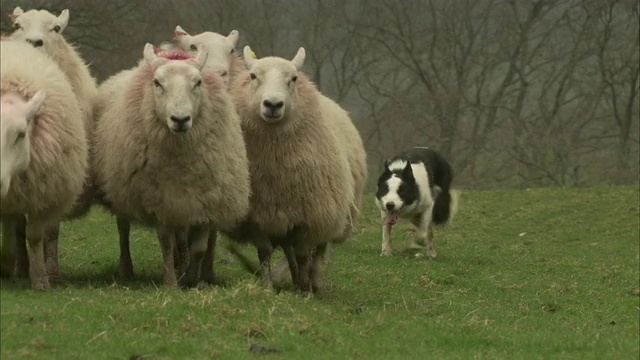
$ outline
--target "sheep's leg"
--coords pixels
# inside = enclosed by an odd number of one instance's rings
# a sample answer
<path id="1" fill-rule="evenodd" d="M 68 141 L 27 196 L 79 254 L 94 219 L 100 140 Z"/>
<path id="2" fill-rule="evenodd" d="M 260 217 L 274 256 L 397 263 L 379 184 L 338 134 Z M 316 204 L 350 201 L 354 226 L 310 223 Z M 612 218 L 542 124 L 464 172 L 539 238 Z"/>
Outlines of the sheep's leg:
<path id="1" fill-rule="evenodd" d="M 166 287 L 177 287 L 177 280 L 174 267 L 173 248 L 175 241 L 175 232 L 173 228 L 165 225 L 158 225 L 157 232 L 162 251 L 164 270 L 163 282 Z"/>
<path id="2" fill-rule="evenodd" d="M 30 272 L 29 259 L 29 255 L 27 249 L 27 243 L 26 228 L 27 224 L 25 216 L 22 215 L 17 217 L 13 227 L 14 231 L 13 236 L 13 249 L 12 249 L 16 262 L 16 276 L 25 278 L 29 277 Z"/>
<path id="3" fill-rule="evenodd" d="M 269 239 L 266 238 L 255 242 L 257 249 L 260 266 L 260 272 L 262 284 L 268 289 L 272 289 L 273 285 L 271 275 L 271 263 L 270 263 L 272 251 L 272 245 Z"/>
<path id="4" fill-rule="evenodd" d="M 45 263 L 50 282 L 63 282 L 64 279 L 60 270 L 58 258 L 58 244 L 59 232 L 61 223 L 59 221 L 45 229 L 44 241 L 45 253 Z"/>
<path id="5" fill-rule="evenodd" d="M 184 282 L 186 286 L 196 286 L 199 279 L 202 260 L 207 249 L 208 227 L 201 225 L 190 226 L 188 240 L 189 238 L 189 250 L 190 258 L 188 267 L 186 273 Z"/>
<path id="6" fill-rule="evenodd" d="M 173 254 L 174 258 L 174 263 L 179 283 L 183 279 L 186 274 L 190 261 L 189 244 L 189 227 L 181 227 L 176 230 L 175 237 L 176 242 L 174 248 Z"/>
<path id="7" fill-rule="evenodd" d="M 119 275 L 126 279 L 130 279 L 134 278 L 134 273 L 132 261 L 130 251 L 130 221 L 125 217 L 121 216 L 117 216 L 116 218 L 119 237 L 120 250 L 119 269 Z"/>
<path id="8" fill-rule="evenodd" d="M 207 241 L 207 248 L 203 259 L 201 271 L 201 276 L 202 280 L 210 284 L 214 284 L 216 282 L 214 264 L 214 259 L 215 251 L 217 240 L 217 231 L 210 228 Z"/>
<path id="9" fill-rule="evenodd" d="M 2 225 L 2 249 L 0 259 L 0 275 L 3 277 L 10 277 L 13 273 L 15 268 L 16 262 L 15 252 L 16 234 L 15 235 L 16 227 L 15 222 L 6 217 L 1 221 Z"/>
<path id="10" fill-rule="evenodd" d="M 317 292 L 319 289 L 319 282 L 321 275 L 322 266 L 327 249 L 328 244 L 324 243 L 316 246 L 315 252 L 313 254 L 311 263 L 309 267 L 309 271 L 310 287 L 312 292 Z"/>
<path id="11" fill-rule="evenodd" d="M 283 246 L 283 250 L 286 257 L 287 262 L 289 266 L 289 270 L 291 275 L 292 283 L 294 287 L 298 279 L 298 273 L 299 271 L 293 245 L 291 244 Z"/>
<path id="12" fill-rule="evenodd" d="M 298 276 L 296 284 L 298 290 L 303 291 L 310 291 L 310 281 L 309 277 L 310 271 L 309 267 L 310 249 L 308 245 L 306 245 L 307 239 L 299 239 L 294 246 L 296 261 L 298 268 Z"/>
<path id="13" fill-rule="evenodd" d="M 391 241 L 391 225 L 384 222 L 382 228 L 382 239 L 381 252 L 380 256 L 391 256 L 392 254 Z M 387 217 L 385 212 L 381 212 L 381 216 L 383 220 Z"/>
<path id="14" fill-rule="evenodd" d="M 36 221 L 30 220 L 27 224 L 26 231 L 26 235 L 29 248 L 29 271 L 32 287 L 35 290 L 44 290 L 51 287 L 48 278 L 44 255 L 44 236 L 47 225 L 44 221 Z"/>

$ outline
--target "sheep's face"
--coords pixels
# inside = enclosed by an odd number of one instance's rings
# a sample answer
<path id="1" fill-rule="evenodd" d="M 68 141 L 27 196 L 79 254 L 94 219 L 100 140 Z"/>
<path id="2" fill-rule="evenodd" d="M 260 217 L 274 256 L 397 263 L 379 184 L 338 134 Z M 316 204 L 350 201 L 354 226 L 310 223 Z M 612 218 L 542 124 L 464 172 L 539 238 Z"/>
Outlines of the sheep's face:
<path id="1" fill-rule="evenodd" d="M 174 32 L 176 41 L 178 45 L 195 56 L 197 53 L 197 44 L 204 44 L 208 52 L 208 57 L 205 66 L 218 72 L 224 81 L 228 87 L 230 82 L 229 76 L 232 59 L 239 36 L 239 32 L 233 29 L 227 37 L 214 32 L 205 32 L 191 36 L 178 25 Z"/>
<path id="2" fill-rule="evenodd" d="M 46 53 L 52 54 L 57 43 L 62 38 L 61 34 L 67 26 L 69 18 L 69 10 L 64 10 L 57 17 L 45 10 L 30 10 L 24 13 L 21 8 L 16 7 L 11 16 L 13 20 L 14 31 L 10 37 L 12 39 L 25 41 Z"/>
<path id="3" fill-rule="evenodd" d="M 0 156 L 1 160 L 0 193 L 3 198 L 7 194 L 10 188 L 12 178 L 17 174 L 26 170 L 30 163 L 31 143 L 31 131 L 35 122 L 36 115 L 43 103 L 46 97 L 45 92 L 41 90 L 34 95 L 29 101 L 25 101 L 22 97 L 14 93 L 3 94 L 0 100 L 1 141 L 0 146 L 1 152 Z"/>
<path id="4" fill-rule="evenodd" d="M 191 65 L 179 60 L 174 60 L 158 67 L 154 74 L 153 82 L 154 84 L 154 96 L 155 108 L 158 118 L 165 120 L 167 125 L 172 132 L 179 134 L 186 133 L 193 125 L 194 119 L 197 115 L 197 110 L 200 106 L 201 98 L 202 77 L 199 70 Z"/>
<path id="5" fill-rule="evenodd" d="M 305 54 L 304 48 L 300 48 L 293 60 L 291 61 L 277 57 L 267 57 L 260 59 L 253 58 L 253 53 L 247 45 L 244 50 L 244 57 L 250 72 L 251 84 L 251 107 L 257 110 L 264 121 L 268 123 L 277 123 L 287 118 L 289 114 L 295 110 L 297 93 L 296 84 L 298 69 L 303 65 Z"/>

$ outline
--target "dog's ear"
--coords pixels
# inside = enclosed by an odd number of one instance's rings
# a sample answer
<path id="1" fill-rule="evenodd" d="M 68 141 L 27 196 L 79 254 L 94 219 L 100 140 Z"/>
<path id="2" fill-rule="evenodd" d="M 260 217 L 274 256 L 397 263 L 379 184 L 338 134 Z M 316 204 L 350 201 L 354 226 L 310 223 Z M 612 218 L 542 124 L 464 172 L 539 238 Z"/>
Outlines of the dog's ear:
<path id="1" fill-rule="evenodd" d="M 410 161 L 407 161 L 406 165 L 402 172 L 402 175 L 403 179 L 413 179 L 413 173 Z"/>

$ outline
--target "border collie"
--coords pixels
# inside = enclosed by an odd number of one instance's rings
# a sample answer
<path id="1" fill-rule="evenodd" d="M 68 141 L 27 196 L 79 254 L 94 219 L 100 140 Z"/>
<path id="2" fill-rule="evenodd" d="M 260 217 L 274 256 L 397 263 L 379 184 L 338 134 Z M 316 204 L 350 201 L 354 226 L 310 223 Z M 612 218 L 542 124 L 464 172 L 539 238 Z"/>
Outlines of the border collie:
<path id="1" fill-rule="evenodd" d="M 376 197 L 376 203 L 381 212 L 381 216 L 383 220 L 382 231 L 382 243 L 381 256 L 388 256 L 392 255 L 391 241 L 390 236 L 392 227 L 399 218 L 408 218 L 417 228 L 418 243 L 411 238 L 409 247 L 424 246 L 426 241 L 428 255 L 432 258 L 436 257 L 433 238 L 433 224 L 439 225 L 448 223 L 455 213 L 457 206 L 457 192 L 450 189 L 453 175 L 449 163 L 435 151 L 425 147 L 413 147 L 385 161 L 384 172 L 379 176 Z"/>

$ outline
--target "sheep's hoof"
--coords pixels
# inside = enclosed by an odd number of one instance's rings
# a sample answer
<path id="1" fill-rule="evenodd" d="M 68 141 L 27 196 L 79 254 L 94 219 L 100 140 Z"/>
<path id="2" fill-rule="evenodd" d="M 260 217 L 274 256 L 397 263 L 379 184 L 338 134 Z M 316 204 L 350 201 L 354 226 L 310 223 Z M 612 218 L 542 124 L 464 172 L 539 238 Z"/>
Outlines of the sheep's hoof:
<path id="1" fill-rule="evenodd" d="M 431 248 L 432 249 L 428 249 L 427 254 L 428 252 L 428 256 L 432 259 L 435 259 L 436 257 L 436 253 L 435 249 Z"/>
<path id="2" fill-rule="evenodd" d="M 381 252 L 380 256 L 392 256 L 392 250 L 389 248 L 383 248 Z"/>
<path id="3" fill-rule="evenodd" d="M 126 266 L 124 266 L 121 264 L 118 269 L 118 273 L 120 277 L 124 279 L 131 280 L 135 278 L 134 272 L 132 267 Z"/>
<path id="4" fill-rule="evenodd" d="M 33 290 L 39 291 L 43 291 L 51 288 L 51 286 L 47 278 L 45 276 L 44 278 L 38 279 L 34 279 L 32 282 L 32 286 Z"/>
<path id="5" fill-rule="evenodd" d="M 59 272 L 57 273 L 49 273 L 49 279 L 50 283 L 59 284 L 61 284 L 65 282 L 64 276 Z"/>

